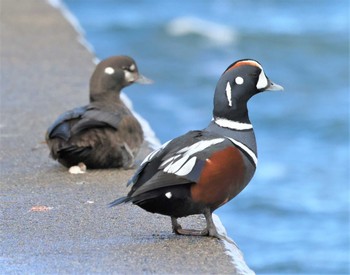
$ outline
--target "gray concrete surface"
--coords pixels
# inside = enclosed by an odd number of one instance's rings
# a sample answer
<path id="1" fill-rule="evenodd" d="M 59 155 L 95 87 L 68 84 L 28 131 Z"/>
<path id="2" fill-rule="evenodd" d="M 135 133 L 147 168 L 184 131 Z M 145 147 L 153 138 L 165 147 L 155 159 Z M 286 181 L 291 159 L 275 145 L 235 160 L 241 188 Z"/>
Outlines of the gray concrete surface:
<path id="1" fill-rule="evenodd" d="M 65 20 L 59 10 L 55 9 L 42 0 L 1 0 L 1 79 L 0 166 L 1 170 L 0 193 L 0 230 L 1 236 L 0 273 L 5 274 L 82 274 L 86 273 L 153 274 L 175 273 L 180 274 L 241 274 L 232 262 L 232 258 L 225 254 L 224 242 L 209 238 L 175 236 L 171 231 L 170 218 L 148 213 L 135 206 L 127 205 L 111 209 L 106 205 L 117 197 L 126 194 L 127 190 L 125 184 L 133 172 L 115 169 L 90 171 L 82 175 L 70 175 L 65 168 L 49 159 L 47 146 L 42 143 L 46 129 L 60 113 L 70 108 L 88 103 L 88 80 L 94 68 L 92 61 L 93 56 L 77 41 L 77 34 L 70 24 Z M 200 217 L 190 217 L 184 221 L 187 226 L 196 227 L 205 225 Z"/>

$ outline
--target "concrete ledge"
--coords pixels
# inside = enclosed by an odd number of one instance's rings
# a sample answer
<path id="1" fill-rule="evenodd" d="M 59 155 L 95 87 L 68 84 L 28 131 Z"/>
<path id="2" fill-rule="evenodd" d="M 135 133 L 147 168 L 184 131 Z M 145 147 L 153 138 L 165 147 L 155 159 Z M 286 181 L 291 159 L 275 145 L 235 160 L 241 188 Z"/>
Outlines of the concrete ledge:
<path id="1" fill-rule="evenodd" d="M 109 202 L 127 192 L 125 184 L 133 172 L 114 169 L 90 171 L 82 175 L 71 175 L 61 166 L 49 159 L 47 146 L 42 143 L 46 129 L 59 114 L 68 109 L 88 102 L 88 80 L 94 68 L 93 55 L 77 41 L 77 33 L 59 11 L 43 0 L 1 0 L 1 119 L 0 130 L 1 144 L 0 157 L 1 179 L 1 195 L 0 199 L 1 217 L 0 229 L 2 242 L 0 263 L 2 272 L 8 274 L 27 273 L 78 273 L 108 273 L 137 274 L 141 273 L 216 274 L 249 274 L 253 273 L 245 264 L 240 252 L 234 247 L 230 247 L 233 257 L 229 256 L 224 243 L 215 239 L 175 236 L 171 231 L 170 218 L 148 213 L 137 207 L 128 205 L 113 209 L 105 207 Z M 193 227 L 204 225 L 204 220 L 198 217 L 185 218 L 184 224 Z M 143 154 L 147 153 L 148 148 L 145 144 Z"/>

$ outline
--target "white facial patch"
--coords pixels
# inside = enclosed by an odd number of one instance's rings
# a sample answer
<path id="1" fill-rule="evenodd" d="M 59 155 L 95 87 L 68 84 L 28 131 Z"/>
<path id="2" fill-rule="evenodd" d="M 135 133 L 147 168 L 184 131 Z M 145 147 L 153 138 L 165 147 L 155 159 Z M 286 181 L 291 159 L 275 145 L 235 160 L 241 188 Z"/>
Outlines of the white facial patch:
<path id="1" fill-rule="evenodd" d="M 136 67 L 135 68 L 135 64 L 132 64 L 129 69 L 131 71 L 135 71 Z"/>
<path id="2" fill-rule="evenodd" d="M 106 67 L 104 71 L 106 74 L 111 75 L 116 71 L 111 67 Z"/>
<path id="3" fill-rule="evenodd" d="M 269 83 L 262 67 L 259 63 L 253 60 L 246 60 L 241 62 L 243 63 L 241 64 L 246 64 L 255 66 L 261 69 L 261 73 L 260 73 L 258 81 L 256 87 L 258 90 L 266 88 L 269 84 Z M 238 84 L 237 81 L 236 83 Z"/>
<path id="4" fill-rule="evenodd" d="M 226 96 L 228 101 L 228 105 L 231 106 L 232 106 L 232 93 L 231 86 L 229 82 L 227 82 L 226 91 Z"/>
<path id="5" fill-rule="evenodd" d="M 262 68 L 260 65 L 261 71 L 261 73 L 260 73 L 258 81 L 256 86 L 258 90 L 266 88 L 268 85 L 268 81 L 263 69 Z"/>
<path id="6" fill-rule="evenodd" d="M 241 77 L 239 76 L 235 78 L 235 83 L 238 85 L 242 85 L 244 83 L 244 79 Z"/>
<path id="7" fill-rule="evenodd" d="M 172 197 L 172 193 L 171 192 L 167 192 L 166 194 L 165 192 L 165 196 L 169 199 Z"/>
<path id="8" fill-rule="evenodd" d="M 135 81 L 135 78 L 133 74 L 126 70 L 124 70 L 124 75 L 125 79 L 127 82 L 131 82 Z"/>

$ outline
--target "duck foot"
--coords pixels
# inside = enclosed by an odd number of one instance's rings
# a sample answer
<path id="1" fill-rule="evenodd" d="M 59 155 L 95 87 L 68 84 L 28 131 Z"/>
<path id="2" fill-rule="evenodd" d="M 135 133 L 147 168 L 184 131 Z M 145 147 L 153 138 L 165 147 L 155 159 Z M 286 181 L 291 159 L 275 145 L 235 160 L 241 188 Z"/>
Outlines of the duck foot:
<path id="1" fill-rule="evenodd" d="M 215 238 L 222 240 L 224 240 L 234 245 L 238 248 L 237 244 L 232 240 L 229 238 L 218 233 L 215 225 L 212 218 L 212 212 L 208 209 L 204 210 L 204 215 L 206 219 L 207 226 L 204 230 L 183 229 L 182 228 L 175 217 L 171 217 L 172 227 L 174 233 L 179 235 L 196 236 L 207 236 Z"/>

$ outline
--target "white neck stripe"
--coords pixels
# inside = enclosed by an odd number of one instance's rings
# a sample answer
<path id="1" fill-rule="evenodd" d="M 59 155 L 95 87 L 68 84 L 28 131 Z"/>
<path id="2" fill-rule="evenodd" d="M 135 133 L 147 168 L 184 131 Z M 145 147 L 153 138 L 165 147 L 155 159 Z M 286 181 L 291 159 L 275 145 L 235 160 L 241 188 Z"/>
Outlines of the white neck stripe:
<path id="1" fill-rule="evenodd" d="M 248 123 L 244 123 L 233 121 L 223 118 L 215 117 L 217 118 L 213 118 L 214 122 L 221 127 L 227 128 L 235 130 L 246 130 L 253 129 L 253 127 L 252 125 Z"/>
<path id="2" fill-rule="evenodd" d="M 227 138 L 234 144 L 239 147 L 250 156 L 253 161 L 254 161 L 255 165 L 256 166 L 257 166 L 258 160 L 256 154 L 248 147 L 244 144 L 232 138 L 230 138 L 226 136 L 226 138 Z"/>

